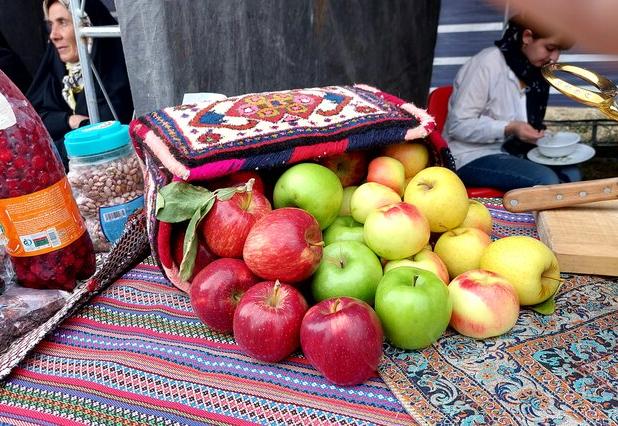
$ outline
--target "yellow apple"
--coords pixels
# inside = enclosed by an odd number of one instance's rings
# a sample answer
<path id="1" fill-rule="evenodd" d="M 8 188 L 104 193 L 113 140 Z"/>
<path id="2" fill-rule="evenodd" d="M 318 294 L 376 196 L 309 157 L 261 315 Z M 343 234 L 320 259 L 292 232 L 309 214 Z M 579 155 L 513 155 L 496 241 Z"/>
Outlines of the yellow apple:
<path id="1" fill-rule="evenodd" d="M 343 194 L 342 203 L 340 209 L 339 216 L 351 216 L 351 199 L 352 195 L 359 186 L 348 186 L 343 188 Z"/>
<path id="2" fill-rule="evenodd" d="M 357 222 L 364 223 L 369 213 L 381 207 L 391 204 L 401 202 L 401 198 L 397 193 L 387 186 L 374 182 L 366 182 L 359 186 L 353 193 L 350 201 L 351 215 Z"/>
<path id="3" fill-rule="evenodd" d="M 365 243 L 373 252 L 384 259 L 391 260 L 402 259 L 416 254 L 428 243 L 430 236 L 429 226 L 426 219 L 417 208 L 412 205 L 402 202 L 379 208 L 369 213 L 364 224 L 363 235 Z"/>
<path id="4" fill-rule="evenodd" d="M 480 260 L 480 268 L 491 271 L 503 276 L 517 289 L 520 305 L 535 305 L 546 300 L 556 292 L 560 281 L 560 270 L 558 261 L 554 253 L 543 242 L 528 236 L 510 236 L 492 242 L 485 250 Z"/>
<path id="5" fill-rule="evenodd" d="M 405 176 L 405 172 L 403 164 L 398 160 L 394 158 L 386 156 L 379 156 L 370 161 L 368 168 L 366 182 L 376 182 L 384 185 L 394 190 L 399 196 L 403 195 Z"/>
<path id="6" fill-rule="evenodd" d="M 485 249 L 491 242 L 489 235 L 477 228 L 472 228 L 458 227 L 440 235 L 434 247 L 434 251 L 442 260 L 445 264 L 448 270 L 451 279 L 467 271 L 479 268 L 480 263 L 480 259 Z"/>
<path id="7" fill-rule="evenodd" d="M 500 335 L 510 330 L 516 324 L 519 314 L 519 302 L 517 292 L 511 283 L 504 277 L 489 271 L 475 269 L 468 271 L 456 277 L 449 283 L 448 287 L 453 306 L 450 325 L 461 334 L 478 339 L 482 339 Z"/>
<path id="8" fill-rule="evenodd" d="M 470 199 L 469 202 L 469 208 L 466 216 L 460 227 L 472 227 L 477 228 L 490 235 L 492 234 L 493 226 L 493 220 L 489 209 L 483 204 L 478 201 Z"/>
<path id="9" fill-rule="evenodd" d="M 413 177 L 407 186 L 404 193 L 404 201 L 414 205 L 423 213 L 429 222 L 431 231 L 441 233 L 460 226 L 466 216 L 469 206 L 469 201 L 464 184 L 456 174 L 448 168 L 436 166 L 423 169 Z"/>
<path id="10" fill-rule="evenodd" d="M 429 248 L 424 247 L 421 251 L 410 257 L 405 259 L 388 261 L 384 266 L 384 273 L 385 273 L 394 268 L 405 266 L 409 266 L 430 271 L 437 275 L 445 284 L 449 284 L 449 274 L 446 266 L 440 257 Z"/>
<path id="11" fill-rule="evenodd" d="M 383 155 L 397 159 L 403 164 L 405 171 L 405 177 L 410 178 L 417 174 L 421 170 L 427 167 L 429 160 L 429 153 L 427 147 L 421 143 L 405 143 L 386 146 L 383 150 Z"/>

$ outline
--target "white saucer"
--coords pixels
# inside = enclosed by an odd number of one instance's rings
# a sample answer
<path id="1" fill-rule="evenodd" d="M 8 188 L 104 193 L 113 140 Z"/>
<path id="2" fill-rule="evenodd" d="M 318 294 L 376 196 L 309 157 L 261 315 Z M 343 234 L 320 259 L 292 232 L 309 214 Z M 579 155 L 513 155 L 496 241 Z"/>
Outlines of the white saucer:
<path id="1" fill-rule="evenodd" d="M 528 159 L 534 162 L 546 165 L 558 166 L 563 165 L 570 165 L 580 163 L 588 160 L 595 156 L 595 150 L 590 146 L 582 143 L 578 143 L 574 152 L 566 156 L 560 157 L 546 157 L 540 153 L 538 147 L 534 148 L 527 153 Z"/>

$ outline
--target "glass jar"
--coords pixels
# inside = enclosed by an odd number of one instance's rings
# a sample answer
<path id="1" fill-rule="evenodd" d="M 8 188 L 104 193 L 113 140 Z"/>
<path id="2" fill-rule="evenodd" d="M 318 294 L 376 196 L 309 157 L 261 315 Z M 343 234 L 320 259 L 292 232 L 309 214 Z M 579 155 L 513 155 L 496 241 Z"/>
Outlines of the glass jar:
<path id="1" fill-rule="evenodd" d="M 86 126 L 69 132 L 65 137 L 65 145 L 69 160 L 69 171 L 67 175 L 80 211 L 83 216 L 96 251 L 108 251 L 122 234 L 129 215 L 144 205 L 144 183 L 142 171 L 137 157 L 131 144 L 127 126 L 115 121 L 107 121 Z"/>
<path id="2" fill-rule="evenodd" d="M 6 246 L 18 284 L 28 287 L 72 290 L 78 280 L 90 277 L 96 270 L 95 256 L 92 243 L 72 194 L 61 160 L 43 123 L 32 106 L 5 74 L 0 71 L 0 226 L 7 241 Z"/>

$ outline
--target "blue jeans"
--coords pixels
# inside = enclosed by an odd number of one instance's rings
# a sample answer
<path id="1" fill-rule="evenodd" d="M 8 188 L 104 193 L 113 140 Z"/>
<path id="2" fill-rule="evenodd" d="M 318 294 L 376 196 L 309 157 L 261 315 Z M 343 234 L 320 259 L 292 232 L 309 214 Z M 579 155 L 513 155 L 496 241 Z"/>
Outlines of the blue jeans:
<path id="1" fill-rule="evenodd" d="M 568 166 L 552 167 L 543 165 L 507 154 L 493 154 L 476 159 L 458 169 L 457 173 L 467 187 L 491 187 L 506 191 L 513 189 L 538 185 L 545 185 L 577 181 L 581 180 L 581 173 L 577 166 Z"/>

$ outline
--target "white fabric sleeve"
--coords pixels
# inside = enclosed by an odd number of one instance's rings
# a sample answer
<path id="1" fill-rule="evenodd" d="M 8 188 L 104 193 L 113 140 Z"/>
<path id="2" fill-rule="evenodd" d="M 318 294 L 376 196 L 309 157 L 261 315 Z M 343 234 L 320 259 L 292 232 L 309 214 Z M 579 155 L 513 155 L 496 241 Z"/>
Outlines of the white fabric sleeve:
<path id="1" fill-rule="evenodd" d="M 464 141 L 468 143 L 494 143 L 505 140 L 505 128 L 508 122 L 503 120 L 497 120 L 483 113 L 488 100 L 492 82 L 491 73 L 500 71 L 492 70 L 490 66 L 474 58 L 461 71 L 461 75 L 456 78 L 457 89 L 451 99 L 449 107 L 449 116 L 450 124 L 448 134 L 449 139 Z"/>

